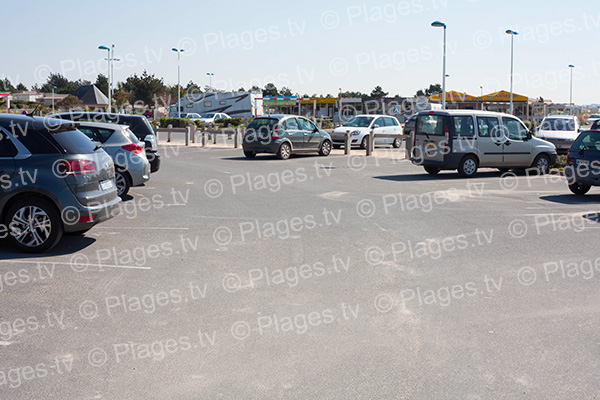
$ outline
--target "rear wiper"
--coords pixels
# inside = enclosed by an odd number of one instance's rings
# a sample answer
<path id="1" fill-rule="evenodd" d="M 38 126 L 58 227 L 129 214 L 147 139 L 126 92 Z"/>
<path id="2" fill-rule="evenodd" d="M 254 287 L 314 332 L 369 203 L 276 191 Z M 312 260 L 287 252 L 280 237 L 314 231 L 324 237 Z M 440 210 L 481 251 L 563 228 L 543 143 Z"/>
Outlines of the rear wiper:
<path id="1" fill-rule="evenodd" d="M 581 155 L 583 155 L 585 150 L 589 150 L 594 148 L 590 146 L 583 146 L 580 150 L 578 154 Z"/>
<path id="2" fill-rule="evenodd" d="M 104 146 L 101 144 L 97 144 L 99 145 L 96 145 L 93 151 L 95 152 L 96 151 L 100 149 L 103 149 Z"/>

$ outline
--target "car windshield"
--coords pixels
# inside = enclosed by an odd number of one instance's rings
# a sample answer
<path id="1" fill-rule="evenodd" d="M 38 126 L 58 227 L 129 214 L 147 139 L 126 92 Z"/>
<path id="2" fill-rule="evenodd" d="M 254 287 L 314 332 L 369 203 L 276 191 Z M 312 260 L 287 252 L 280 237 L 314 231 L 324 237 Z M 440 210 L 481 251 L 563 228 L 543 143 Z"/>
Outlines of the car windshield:
<path id="1" fill-rule="evenodd" d="M 247 130 L 261 130 L 261 128 L 268 128 L 270 131 L 278 122 L 278 120 L 274 118 L 257 118 L 250 122 L 248 126 L 247 125 Z"/>
<path id="2" fill-rule="evenodd" d="M 541 129 L 549 131 L 575 131 L 575 123 L 573 119 L 555 118 L 551 118 L 549 119 L 545 119 L 542 124 Z"/>
<path id="3" fill-rule="evenodd" d="M 600 132 L 594 131 L 587 131 L 581 133 L 574 142 L 571 149 L 576 150 L 591 150 L 600 151 Z"/>
<path id="4" fill-rule="evenodd" d="M 354 117 L 345 123 L 343 126 L 348 127 L 362 127 L 364 128 L 369 127 L 374 118 L 372 117 L 360 116 L 356 116 L 358 117 Z"/>
<path id="5" fill-rule="evenodd" d="M 202 118 L 213 118 L 215 115 L 215 113 L 206 113 L 201 115 Z"/>
<path id="6" fill-rule="evenodd" d="M 593 114 L 591 115 L 587 118 L 600 119 L 600 115 L 598 114 Z"/>

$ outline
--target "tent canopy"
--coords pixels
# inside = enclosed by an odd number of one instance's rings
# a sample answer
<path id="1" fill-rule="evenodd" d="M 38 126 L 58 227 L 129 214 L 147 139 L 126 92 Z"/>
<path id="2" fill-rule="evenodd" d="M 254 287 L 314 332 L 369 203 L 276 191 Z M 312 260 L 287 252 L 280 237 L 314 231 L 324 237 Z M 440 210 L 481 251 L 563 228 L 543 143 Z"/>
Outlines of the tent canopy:
<path id="1" fill-rule="evenodd" d="M 455 91 L 447 91 L 446 94 L 446 102 L 474 102 L 478 101 L 478 97 L 467 94 L 467 93 Z M 442 95 L 441 93 L 429 97 L 429 101 L 441 101 Z"/>
<path id="2" fill-rule="evenodd" d="M 453 91 L 448 91 L 446 94 L 446 102 L 510 102 L 510 92 L 506 91 L 499 91 L 480 96 L 473 96 L 463 92 Z M 526 96 L 515 93 L 513 93 L 513 102 L 526 102 L 530 99 Z M 433 95 L 429 97 L 429 101 L 441 101 L 442 95 L 440 92 L 439 94 Z"/>
<path id="3" fill-rule="evenodd" d="M 500 91 L 488 94 L 487 94 L 479 98 L 480 101 L 489 102 L 510 102 L 510 92 L 506 91 Z M 513 102 L 526 102 L 530 99 L 527 97 L 513 92 Z"/>

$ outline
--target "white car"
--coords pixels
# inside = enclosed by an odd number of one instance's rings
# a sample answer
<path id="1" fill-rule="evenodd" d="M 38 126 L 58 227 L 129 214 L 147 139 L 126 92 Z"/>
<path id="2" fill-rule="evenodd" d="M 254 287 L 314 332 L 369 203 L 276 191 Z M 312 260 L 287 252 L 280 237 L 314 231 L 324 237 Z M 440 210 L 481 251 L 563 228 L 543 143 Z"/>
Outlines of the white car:
<path id="1" fill-rule="evenodd" d="M 200 119 L 201 122 L 206 123 L 214 123 L 219 119 L 227 119 L 231 118 L 230 116 L 224 113 L 203 113 L 205 114 L 201 114 Z"/>
<path id="2" fill-rule="evenodd" d="M 600 120 L 600 114 L 592 114 L 588 117 L 587 121 L 590 125 L 599 120 Z"/>
<path id="3" fill-rule="evenodd" d="M 201 120 L 201 115 L 197 113 L 186 113 L 184 117 L 195 121 L 196 120 Z"/>
<path id="4" fill-rule="evenodd" d="M 541 139 L 548 141 L 554 144 L 558 152 L 567 152 L 570 147 L 579 134 L 580 128 L 577 116 L 556 115 L 545 117 L 539 128 L 536 136 Z"/>
<path id="5" fill-rule="evenodd" d="M 340 127 L 334 129 L 330 135 L 332 139 L 334 148 L 339 148 L 345 144 L 345 135 L 348 130 L 352 133 L 351 146 L 359 146 L 364 149 L 367 147 L 370 131 L 373 130 L 374 134 L 397 135 L 397 137 L 375 137 L 375 145 L 391 145 L 395 148 L 399 148 L 401 144 L 402 127 L 395 117 L 384 115 L 357 115 L 349 120 Z"/>

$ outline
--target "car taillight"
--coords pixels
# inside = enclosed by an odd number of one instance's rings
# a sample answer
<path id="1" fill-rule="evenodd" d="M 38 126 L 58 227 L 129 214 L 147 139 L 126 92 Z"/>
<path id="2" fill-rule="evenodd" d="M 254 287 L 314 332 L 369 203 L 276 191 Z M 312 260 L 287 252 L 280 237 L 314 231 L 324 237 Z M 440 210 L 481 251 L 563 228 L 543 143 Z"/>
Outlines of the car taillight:
<path id="1" fill-rule="evenodd" d="M 445 127 L 444 131 L 445 137 L 446 140 L 442 143 L 444 148 L 447 148 L 449 144 L 449 132 L 448 125 L 449 124 L 445 123 Z"/>
<path id="2" fill-rule="evenodd" d="M 64 160 L 58 167 L 58 172 L 64 175 L 83 175 L 92 174 L 97 172 L 95 162 L 91 160 Z"/>
<path id="3" fill-rule="evenodd" d="M 278 131 L 278 125 L 275 125 L 272 132 L 272 139 L 277 139 L 279 138 Z"/>
<path id="4" fill-rule="evenodd" d="M 143 146 L 133 143 L 130 144 L 122 146 L 123 149 L 129 151 L 133 152 L 133 153 L 137 154 L 141 153 L 144 149 L 144 146 Z"/>
<path id="5" fill-rule="evenodd" d="M 566 159 L 566 164 L 570 164 L 570 156 L 568 153 Z"/>

